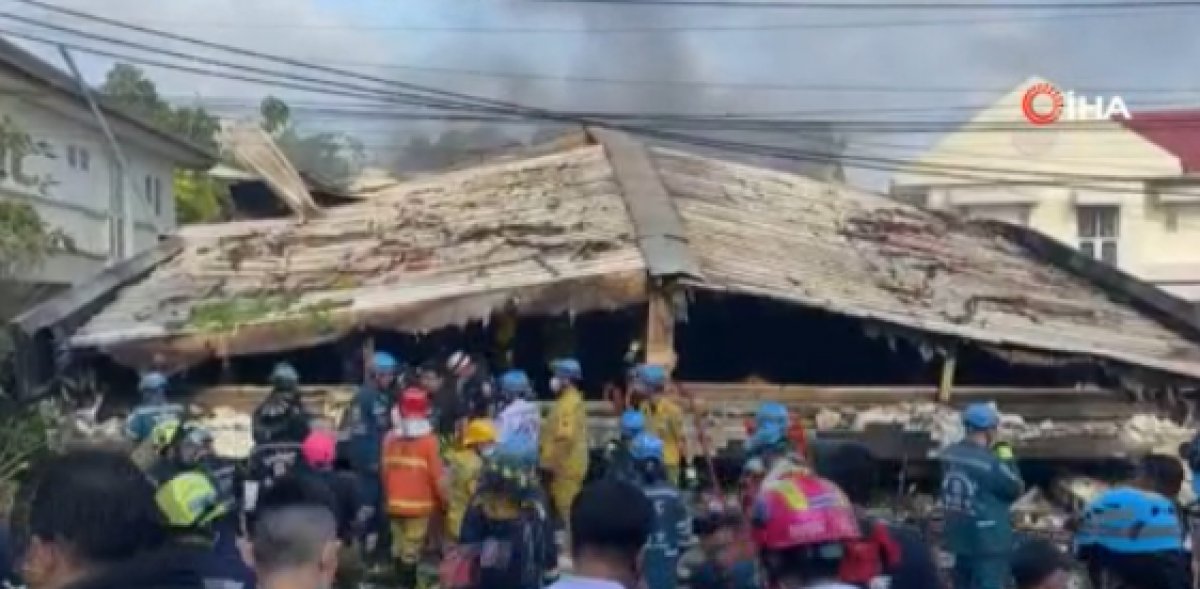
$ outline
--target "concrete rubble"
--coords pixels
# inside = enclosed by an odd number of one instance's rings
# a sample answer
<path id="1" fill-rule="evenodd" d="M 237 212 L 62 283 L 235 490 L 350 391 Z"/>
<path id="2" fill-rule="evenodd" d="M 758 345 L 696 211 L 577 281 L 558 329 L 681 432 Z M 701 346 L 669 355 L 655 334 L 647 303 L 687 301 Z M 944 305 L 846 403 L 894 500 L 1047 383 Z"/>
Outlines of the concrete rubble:
<path id="1" fill-rule="evenodd" d="M 1123 422 L 1111 420 L 1089 421 L 1064 421 L 1044 420 L 1034 423 L 1027 422 L 1019 415 L 1001 413 L 1001 438 L 1018 441 L 1065 437 L 1117 438 L 1132 451 L 1154 451 L 1175 453 L 1180 443 L 1189 439 L 1195 431 L 1156 416 L 1143 414 L 1135 415 Z M 934 440 L 945 446 L 962 439 L 964 434 L 959 413 L 955 408 L 933 403 L 898 403 L 898 404 L 865 408 L 858 407 L 824 408 L 819 411 L 815 420 L 818 431 L 851 430 L 860 432 L 872 424 L 902 425 L 905 430 L 928 432 Z"/>

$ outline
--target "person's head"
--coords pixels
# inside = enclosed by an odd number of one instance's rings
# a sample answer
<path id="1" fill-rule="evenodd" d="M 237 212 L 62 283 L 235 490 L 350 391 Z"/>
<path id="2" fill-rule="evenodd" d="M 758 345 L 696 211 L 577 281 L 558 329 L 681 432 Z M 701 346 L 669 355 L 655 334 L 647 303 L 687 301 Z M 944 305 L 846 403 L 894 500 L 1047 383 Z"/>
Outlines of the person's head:
<path id="1" fill-rule="evenodd" d="M 429 415 L 430 411 L 428 393 L 417 387 L 409 387 L 402 392 L 398 403 L 394 411 L 394 426 L 400 434 L 406 437 L 418 437 L 430 433 Z"/>
<path id="2" fill-rule="evenodd" d="M 633 386 L 634 390 L 641 395 L 652 398 L 656 397 L 664 391 L 668 377 L 666 368 L 660 365 L 652 364 L 641 364 L 634 369 Z"/>
<path id="3" fill-rule="evenodd" d="M 164 402 L 168 385 L 168 380 L 164 374 L 160 372 L 154 371 L 146 374 L 140 379 L 138 388 L 143 402 Z"/>
<path id="4" fill-rule="evenodd" d="M 630 445 L 630 455 L 633 460 L 636 469 L 646 482 L 657 482 L 666 478 L 664 466 L 664 445 L 661 439 L 647 432 L 643 432 L 633 439 Z"/>
<path id="5" fill-rule="evenodd" d="M 860 443 L 848 442 L 837 445 L 828 456 L 826 460 L 822 460 L 818 465 L 819 474 L 832 482 L 842 489 L 853 504 L 860 507 L 870 504 L 872 491 L 878 478 L 879 464 L 868 447 Z"/>
<path id="6" fill-rule="evenodd" d="M 735 538 L 735 531 L 741 520 L 741 515 L 736 504 L 732 505 L 727 505 L 718 498 L 710 498 L 697 509 L 692 521 L 693 525 L 693 532 L 699 540 L 699 545 L 704 553 L 711 556 L 732 543 Z"/>
<path id="7" fill-rule="evenodd" d="M 643 413 L 635 409 L 627 409 L 621 414 L 619 426 L 621 437 L 627 441 L 631 441 L 645 431 L 645 417 Z"/>
<path id="8" fill-rule="evenodd" d="M 205 459 L 215 454 L 214 446 L 215 440 L 211 432 L 205 427 L 195 424 L 184 424 L 178 440 L 176 452 L 180 463 L 186 466 L 195 466 L 199 464 Z"/>
<path id="9" fill-rule="evenodd" d="M 532 386 L 529 377 L 524 371 L 515 369 L 508 371 L 501 375 L 499 383 L 499 387 L 502 398 L 506 402 L 512 402 L 518 399 L 526 399 L 532 395 Z"/>
<path id="10" fill-rule="evenodd" d="M 1000 424 L 1000 414 L 991 403 L 974 403 L 965 408 L 962 414 L 963 423 L 967 437 L 979 444 L 990 446 L 995 440 L 996 434 Z"/>
<path id="11" fill-rule="evenodd" d="M 463 434 L 463 446 L 474 450 L 481 456 L 485 457 L 491 455 L 496 446 L 497 432 L 494 423 L 488 419 L 472 419 L 467 425 Z"/>
<path id="12" fill-rule="evenodd" d="M 399 368 L 399 363 L 395 357 L 386 352 L 376 352 L 372 357 L 370 368 L 372 383 L 381 390 L 388 390 L 395 384 Z"/>
<path id="13" fill-rule="evenodd" d="M 560 358 L 551 362 L 550 366 L 551 372 L 551 377 L 549 385 L 552 392 L 557 394 L 569 388 L 577 386 L 582 379 L 582 370 L 581 365 L 578 360 L 571 358 Z"/>
<path id="14" fill-rule="evenodd" d="M 475 374 L 476 369 L 475 364 L 466 352 L 461 350 L 455 352 L 448 358 L 446 367 L 449 374 L 459 378 L 468 378 Z"/>
<path id="15" fill-rule="evenodd" d="M 302 455 L 309 466 L 317 470 L 329 470 L 333 468 L 336 457 L 337 438 L 335 434 L 329 430 L 317 429 L 309 434 L 302 444 Z"/>
<path id="16" fill-rule="evenodd" d="M 155 502 L 165 519 L 169 530 L 175 538 L 191 542 L 210 542 L 215 539 L 213 524 L 228 513 L 232 506 L 222 501 L 214 484 L 206 475 L 198 471 L 188 471 L 177 475 L 161 485 L 155 495 Z"/>
<path id="17" fill-rule="evenodd" d="M 298 393 L 300 381 L 299 375 L 296 369 L 290 364 L 285 362 L 281 362 L 274 367 L 270 378 L 272 387 L 276 391 L 294 395 Z"/>
<path id="18" fill-rule="evenodd" d="M 1172 499 L 1176 499 L 1182 490 L 1185 474 L 1179 459 L 1169 455 L 1152 453 L 1142 458 L 1137 464 L 1135 485 L 1142 489 L 1158 493 Z"/>
<path id="19" fill-rule="evenodd" d="M 788 457 L 791 449 L 786 430 L 778 424 L 769 423 L 764 426 L 756 428 L 753 434 L 747 442 L 747 453 L 752 458 L 758 458 L 766 470 L 771 469 L 782 460 Z"/>
<path id="20" fill-rule="evenodd" d="M 1032 539 L 1017 547 L 1012 556 L 1011 567 L 1016 589 L 1067 589 L 1070 579 L 1070 566 L 1066 557 L 1054 544 L 1041 539 Z"/>
<path id="21" fill-rule="evenodd" d="M 336 507 L 337 501 L 332 491 L 319 479 L 301 474 L 291 474 L 279 480 L 259 497 L 253 517 L 249 523 L 249 546 L 243 545 L 243 555 L 255 570 L 260 586 L 269 589 L 323 589 L 331 586 L 336 572 L 340 545 L 337 535 Z"/>
<path id="22" fill-rule="evenodd" d="M 51 458 L 30 473 L 17 492 L 11 519 L 11 531 L 17 569 L 31 589 L 57 589 L 110 566 L 125 562 L 148 550 L 161 546 L 167 537 L 164 521 L 156 505 L 154 487 L 144 473 L 125 455 L 100 449 L 78 449 Z"/>
<path id="23" fill-rule="evenodd" d="M 417 384 L 428 391 L 439 391 L 443 383 L 443 380 L 439 365 L 436 361 L 428 360 L 420 365 L 417 371 Z"/>
<path id="24" fill-rule="evenodd" d="M 856 513 L 844 494 L 835 484 L 818 477 L 797 473 L 777 481 L 763 488 L 752 507 L 753 538 L 759 550 L 759 556 L 771 585 L 785 589 L 791 589 L 837 580 L 842 560 L 846 554 L 846 543 L 862 537 Z"/>
<path id="25" fill-rule="evenodd" d="M 641 490 L 629 482 L 613 479 L 604 479 L 584 486 L 570 508 L 571 547 L 576 572 L 580 575 L 603 578 L 630 586 L 634 585 L 642 576 L 642 551 L 650 536 L 654 517 L 653 506 Z"/>

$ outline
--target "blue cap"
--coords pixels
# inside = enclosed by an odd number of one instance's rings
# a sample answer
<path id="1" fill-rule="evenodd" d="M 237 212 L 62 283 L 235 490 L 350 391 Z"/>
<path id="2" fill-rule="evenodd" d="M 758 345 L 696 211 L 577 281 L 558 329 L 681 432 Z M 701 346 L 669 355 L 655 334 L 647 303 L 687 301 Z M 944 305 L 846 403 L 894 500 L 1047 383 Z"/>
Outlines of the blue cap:
<path id="1" fill-rule="evenodd" d="M 160 391 L 164 390 L 167 386 L 167 378 L 161 373 L 156 371 L 145 374 L 141 379 L 139 385 L 139 390 L 143 392 Z"/>
<path id="2" fill-rule="evenodd" d="M 962 413 L 963 422 L 966 427 L 977 430 L 987 430 L 995 428 L 999 425 L 1000 417 L 997 411 L 990 404 L 980 403 L 975 403 L 968 406 Z"/>
<path id="3" fill-rule="evenodd" d="M 531 383 L 526 373 L 521 370 L 509 370 L 502 375 L 500 379 L 499 385 L 502 392 L 507 394 L 514 395 L 528 392 L 531 388 Z"/>
<path id="4" fill-rule="evenodd" d="M 661 439 L 649 433 L 642 433 L 633 439 L 630 449 L 630 454 L 634 460 L 657 460 L 661 462 L 663 459 L 663 449 L 664 445 Z"/>
<path id="5" fill-rule="evenodd" d="M 645 415 L 640 411 L 632 409 L 628 409 L 620 416 L 620 428 L 621 434 L 627 437 L 632 437 L 643 432 L 645 428 Z"/>
<path id="6" fill-rule="evenodd" d="M 759 407 L 755 419 L 756 428 L 761 428 L 770 424 L 774 424 L 782 426 L 786 428 L 790 422 L 790 415 L 786 406 L 781 403 L 773 401 L 765 401 Z"/>
<path id="7" fill-rule="evenodd" d="M 661 389 L 665 387 L 667 379 L 667 371 L 663 366 L 652 364 L 642 364 L 635 369 L 634 376 L 635 381 L 651 389 Z"/>
<path id="8" fill-rule="evenodd" d="M 294 385 L 299 383 L 299 377 L 298 373 L 294 367 L 288 363 L 283 362 L 276 365 L 271 375 L 271 380 L 277 383 Z"/>
<path id="9" fill-rule="evenodd" d="M 573 358 L 561 358 L 553 361 L 550 365 L 552 371 L 555 376 L 577 380 L 582 379 L 582 369 L 579 361 Z"/>
<path id="10" fill-rule="evenodd" d="M 386 352 L 377 352 L 373 355 L 371 365 L 373 370 L 379 372 L 392 372 L 396 371 L 398 367 L 398 363 L 395 357 Z"/>

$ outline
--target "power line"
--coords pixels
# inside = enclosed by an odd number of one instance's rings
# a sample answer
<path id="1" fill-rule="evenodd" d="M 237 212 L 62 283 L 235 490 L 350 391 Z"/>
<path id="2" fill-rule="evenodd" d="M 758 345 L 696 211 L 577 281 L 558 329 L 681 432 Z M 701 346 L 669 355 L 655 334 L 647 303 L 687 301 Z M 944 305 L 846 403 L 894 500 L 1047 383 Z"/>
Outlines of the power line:
<path id="1" fill-rule="evenodd" d="M 393 24 L 383 25 L 352 24 L 340 25 L 245 23 L 239 22 L 147 19 L 138 19 L 130 24 L 149 25 L 165 25 L 207 28 L 261 30 L 279 29 L 373 31 L 399 31 L 417 33 L 490 35 L 529 34 L 563 35 L 709 33 L 731 33 L 814 30 L 890 29 L 914 27 L 960 25 L 986 26 L 999 23 L 1029 22 L 1089 19 L 1130 18 L 1128 11 L 1107 13 L 1101 12 L 1064 15 L 1028 15 L 987 18 L 926 19 L 910 20 L 887 20 L 823 23 L 786 23 L 743 25 L 708 25 L 592 27 L 496 27 L 474 26 L 429 26 Z"/>
<path id="2" fill-rule="evenodd" d="M 1110 9 L 1133 10 L 1190 7 L 1200 7 L 1200 1 L 1184 0 L 1092 1 L 1068 2 L 961 2 L 954 1 L 934 2 L 879 2 L 861 1 L 829 2 L 794 0 L 525 0 L 535 4 L 593 4 L 629 7 L 652 6 L 771 9 L 802 9 L 836 11 L 867 10 L 925 10 L 940 11 L 957 10 L 980 11 L 1009 10 L 1055 10 Z"/>
<path id="3" fill-rule="evenodd" d="M 435 89 L 425 88 L 411 84 L 401 84 L 431 94 L 455 97 L 455 102 L 442 101 L 439 107 L 449 109 L 480 108 L 490 112 L 563 123 L 572 123 L 610 128 L 673 143 L 713 148 L 769 157 L 829 163 L 854 163 L 862 167 L 873 166 L 877 169 L 893 169 L 898 166 L 917 172 L 923 171 L 945 175 L 957 175 L 979 180 L 1005 172 L 997 168 L 959 165 L 942 165 L 936 167 L 889 158 L 868 158 L 833 155 L 826 153 L 735 141 L 721 140 L 629 124 L 620 124 L 609 121 L 573 117 L 559 112 Z M 1067 180 L 1075 182 L 1127 182 L 1127 177 L 1086 174 L 1045 173 L 1036 171 L 1016 170 L 1008 172 L 1036 178 Z M 392 96 L 412 101 L 412 95 L 392 92 Z M 161 49 L 147 48 L 143 50 L 169 54 L 173 53 Z M 309 66 L 325 70 L 333 69 L 322 66 Z M 233 67 L 246 68 L 252 67 L 234 64 Z M 187 59 L 200 59 L 194 56 L 185 55 Z M 36 2 L 36 0 L 19 0 L 25 2 Z M 383 92 L 369 88 L 369 92 Z M 351 71 L 346 76 L 355 77 Z M 317 80 L 323 84 L 331 81 Z"/>

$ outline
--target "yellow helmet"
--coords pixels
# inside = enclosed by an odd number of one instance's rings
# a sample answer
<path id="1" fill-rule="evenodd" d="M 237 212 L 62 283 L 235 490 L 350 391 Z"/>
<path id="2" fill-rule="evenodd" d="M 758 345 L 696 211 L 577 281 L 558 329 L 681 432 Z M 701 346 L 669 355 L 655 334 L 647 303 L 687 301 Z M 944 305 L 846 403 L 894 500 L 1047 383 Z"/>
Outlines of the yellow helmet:
<path id="1" fill-rule="evenodd" d="M 494 423 L 488 419 L 474 419 L 469 422 L 466 427 L 463 438 L 463 445 L 470 446 L 495 442 L 497 437 L 497 432 Z"/>
<path id="2" fill-rule="evenodd" d="M 216 488 L 207 476 L 198 472 L 186 472 L 176 476 L 161 485 L 155 496 L 156 504 L 166 518 L 169 526 L 176 528 L 192 528 L 201 527 L 211 523 L 227 513 L 229 506 L 221 501 Z"/>
<path id="3" fill-rule="evenodd" d="M 155 450 L 160 452 L 167 448 L 175 439 L 181 424 L 177 419 L 169 419 L 156 424 L 151 432 L 150 441 Z"/>

